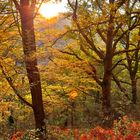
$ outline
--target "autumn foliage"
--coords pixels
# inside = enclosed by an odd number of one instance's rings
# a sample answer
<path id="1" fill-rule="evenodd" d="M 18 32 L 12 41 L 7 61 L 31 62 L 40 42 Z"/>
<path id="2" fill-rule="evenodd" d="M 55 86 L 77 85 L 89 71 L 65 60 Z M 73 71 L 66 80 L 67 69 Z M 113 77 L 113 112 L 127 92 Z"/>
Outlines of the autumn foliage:
<path id="1" fill-rule="evenodd" d="M 11 136 L 11 140 L 20 140 L 22 137 L 24 133 L 19 131 L 17 132 Z"/>
<path id="2" fill-rule="evenodd" d="M 96 127 L 92 129 L 88 130 L 84 129 L 85 130 L 77 129 L 64 129 L 57 127 L 52 129 L 53 133 L 50 134 L 52 134 L 59 139 L 63 139 L 82 140 L 139 140 L 140 138 L 140 124 L 139 122 L 131 121 L 127 118 L 129 117 L 124 116 L 124 117 L 117 121 L 114 121 L 114 125 L 112 129 L 105 129 L 99 126 Z"/>

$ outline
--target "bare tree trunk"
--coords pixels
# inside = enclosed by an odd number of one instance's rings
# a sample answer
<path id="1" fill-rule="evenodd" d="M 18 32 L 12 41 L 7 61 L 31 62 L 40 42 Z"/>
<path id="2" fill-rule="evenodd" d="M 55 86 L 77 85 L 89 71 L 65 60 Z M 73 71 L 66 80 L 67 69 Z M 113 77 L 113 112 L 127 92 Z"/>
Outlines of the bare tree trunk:
<path id="1" fill-rule="evenodd" d="M 22 38 L 25 61 L 26 68 L 27 72 L 27 76 L 29 81 L 31 93 L 32 99 L 32 103 L 35 120 L 36 128 L 40 129 L 44 134 L 45 132 L 45 122 L 44 124 L 45 114 L 43 108 L 42 93 L 41 86 L 40 75 L 39 71 L 37 67 L 36 49 L 35 36 L 34 29 L 33 16 L 33 12 L 28 2 L 22 1 L 20 5 L 21 26 L 22 30 Z M 41 133 L 40 135 L 40 139 L 43 140 L 43 137 Z"/>

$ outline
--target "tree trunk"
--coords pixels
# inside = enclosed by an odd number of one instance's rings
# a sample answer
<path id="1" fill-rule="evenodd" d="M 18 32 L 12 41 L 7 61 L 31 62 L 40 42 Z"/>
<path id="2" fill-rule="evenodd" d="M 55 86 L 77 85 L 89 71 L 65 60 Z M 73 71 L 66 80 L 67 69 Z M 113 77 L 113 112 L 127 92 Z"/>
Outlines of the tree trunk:
<path id="1" fill-rule="evenodd" d="M 131 84 L 132 92 L 131 90 L 132 94 L 132 103 L 135 104 L 136 104 L 137 100 L 137 82 L 135 78 L 131 78 Z"/>
<path id="2" fill-rule="evenodd" d="M 107 32 L 106 49 L 106 54 L 104 60 L 104 72 L 102 86 L 102 90 L 103 100 L 102 105 L 104 116 L 107 118 L 109 118 L 111 114 L 111 83 L 112 73 L 112 69 L 113 53 L 113 45 L 112 47 L 113 43 L 114 35 L 113 36 L 114 32 L 114 18 L 116 11 L 112 8 L 111 7 L 110 12 Z M 109 0 L 110 4 L 114 3 L 114 0 Z"/>
<path id="3" fill-rule="evenodd" d="M 111 53 L 108 52 L 106 55 L 106 57 L 104 61 L 104 73 L 102 85 L 102 107 L 104 118 L 103 125 L 107 127 L 110 127 L 112 125 L 111 112 L 111 80 L 112 76 L 111 72 L 112 62 L 112 58 Z M 109 50 L 111 51 L 110 48 Z"/>
<path id="4" fill-rule="evenodd" d="M 74 126 L 74 118 L 75 106 L 75 102 L 73 100 L 71 103 L 71 128 L 75 127 Z"/>
<path id="5" fill-rule="evenodd" d="M 35 35 L 34 31 L 33 14 L 32 8 L 30 7 L 29 3 L 27 3 L 23 1 L 21 4 L 20 10 L 21 22 L 22 34 L 22 38 L 24 54 L 25 63 L 27 72 L 27 76 L 29 81 L 31 94 L 32 98 L 32 103 L 35 120 L 35 122 L 36 128 L 37 128 L 45 134 L 45 122 L 44 124 L 45 114 L 43 108 L 42 93 L 41 86 L 40 75 L 39 71 L 37 67 L 36 49 Z M 43 136 L 44 135 L 40 134 L 40 139 L 43 140 Z"/>
<path id="6" fill-rule="evenodd" d="M 104 74 L 102 88 L 102 93 L 103 97 L 102 106 L 104 115 L 106 116 L 110 115 L 111 105 L 110 101 L 111 99 L 110 100 L 111 92 L 111 76 L 112 78 L 111 69 L 112 63 L 112 59 L 109 55 L 110 59 L 107 59 L 107 56 L 106 58 L 104 66 Z"/>

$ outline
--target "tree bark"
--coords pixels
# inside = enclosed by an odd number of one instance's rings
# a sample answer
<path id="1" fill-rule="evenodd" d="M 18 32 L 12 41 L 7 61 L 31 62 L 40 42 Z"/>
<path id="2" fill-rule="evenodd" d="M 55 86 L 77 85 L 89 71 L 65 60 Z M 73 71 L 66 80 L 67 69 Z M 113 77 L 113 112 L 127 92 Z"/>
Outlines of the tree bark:
<path id="1" fill-rule="evenodd" d="M 112 73 L 112 69 L 113 53 L 113 41 L 114 37 L 113 35 L 114 31 L 113 33 L 114 27 L 114 17 L 115 13 L 114 9 L 111 9 L 110 12 L 109 22 L 108 25 L 107 33 L 106 50 L 106 54 L 104 60 L 103 58 L 104 62 L 104 72 L 102 85 L 102 89 L 103 99 L 102 106 L 104 115 L 108 118 L 110 116 L 111 110 L 111 85 Z M 110 0 L 110 4 L 114 2 L 114 0 Z"/>
<path id="2" fill-rule="evenodd" d="M 22 32 L 22 39 L 24 55 L 25 63 L 27 72 L 27 76 L 29 81 L 30 88 L 32 99 L 32 103 L 35 120 L 36 129 L 38 129 L 44 133 L 44 134 L 40 133 L 40 140 L 43 140 L 43 135 L 45 134 L 45 122 L 44 124 L 45 115 L 43 107 L 42 93 L 41 86 L 40 75 L 39 71 L 37 67 L 36 48 L 36 43 L 35 39 L 34 26 L 33 20 L 34 16 L 33 10 L 29 4 L 29 1 L 23 0 L 22 2 L 21 0 L 20 9 L 21 24 Z"/>
<path id="3" fill-rule="evenodd" d="M 135 104 L 136 104 L 137 100 L 137 81 L 135 77 L 131 78 L 131 88 L 132 92 L 131 90 L 132 94 L 132 103 Z"/>
<path id="4" fill-rule="evenodd" d="M 104 65 L 104 73 L 102 87 L 102 91 L 103 99 L 102 104 L 103 112 L 105 116 L 109 116 L 110 115 L 111 105 L 110 101 L 111 99 L 110 100 L 111 96 L 111 80 L 112 76 L 111 71 L 112 63 L 112 59 L 110 55 L 109 57 L 109 53 L 105 60 Z"/>

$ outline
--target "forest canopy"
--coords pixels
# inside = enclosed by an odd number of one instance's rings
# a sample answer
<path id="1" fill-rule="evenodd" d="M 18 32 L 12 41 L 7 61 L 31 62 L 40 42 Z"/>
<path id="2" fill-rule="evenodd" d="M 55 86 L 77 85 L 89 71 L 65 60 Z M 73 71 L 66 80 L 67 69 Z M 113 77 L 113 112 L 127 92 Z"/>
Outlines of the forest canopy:
<path id="1" fill-rule="evenodd" d="M 98 132 L 98 139 L 113 139 L 113 135 L 117 140 L 119 132 L 120 139 L 130 138 L 130 134 L 134 138 L 139 139 L 140 121 L 140 112 L 139 108 L 140 104 L 140 29 L 140 5 L 139 0 L 59 0 L 8 0 L 0 0 L 0 102 L 0 137 L 13 140 L 18 134 L 21 140 L 38 138 L 42 140 L 68 139 L 93 140 L 95 135 L 89 135 Z M 120 130 L 124 124 L 125 128 L 124 132 Z M 71 135 L 65 135 L 66 130 Z"/>

